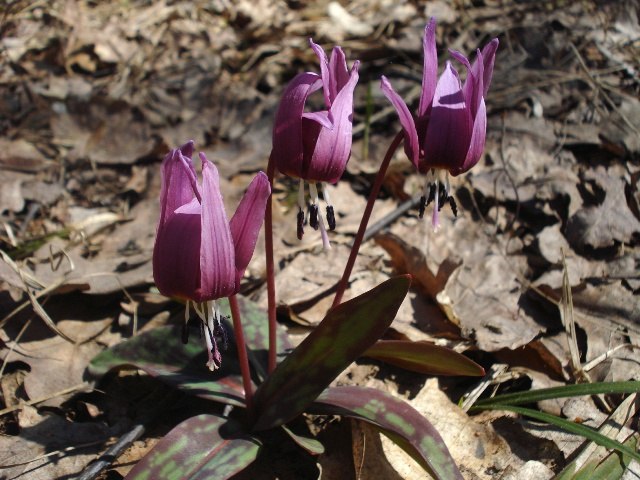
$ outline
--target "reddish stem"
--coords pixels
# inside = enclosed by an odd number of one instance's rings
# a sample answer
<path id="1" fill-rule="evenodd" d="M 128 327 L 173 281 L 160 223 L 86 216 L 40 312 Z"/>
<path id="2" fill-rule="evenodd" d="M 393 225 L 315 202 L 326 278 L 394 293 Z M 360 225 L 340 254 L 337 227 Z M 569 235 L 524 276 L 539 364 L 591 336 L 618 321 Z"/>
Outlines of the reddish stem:
<path id="1" fill-rule="evenodd" d="M 234 335 L 236 340 L 236 344 L 245 395 L 245 401 L 247 410 L 251 413 L 253 405 L 253 389 L 247 352 L 241 320 L 240 311 L 236 295 L 229 296 L 229 301 L 234 330 Z"/>
<path id="2" fill-rule="evenodd" d="M 334 307 L 340 304 L 345 291 L 354 265 L 376 200 L 379 193 L 390 162 L 394 154 L 404 137 L 404 132 L 400 131 L 396 136 L 390 145 L 383 160 L 372 187 L 360 224 L 358 231 L 355 237 L 345 269 L 342 277 L 338 284 L 332 307 Z"/>
<path id="3" fill-rule="evenodd" d="M 270 193 L 266 204 L 265 219 L 265 248 L 266 266 L 267 286 L 268 308 L 269 349 L 268 356 L 268 373 L 270 373 L 276 368 L 277 352 L 276 310 L 275 278 L 273 240 L 272 198 L 274 193 Z M 267 174 L 271 189 L 273 191 L 275 165 L 272 157 L 270 154 L 267 170 Z"/>

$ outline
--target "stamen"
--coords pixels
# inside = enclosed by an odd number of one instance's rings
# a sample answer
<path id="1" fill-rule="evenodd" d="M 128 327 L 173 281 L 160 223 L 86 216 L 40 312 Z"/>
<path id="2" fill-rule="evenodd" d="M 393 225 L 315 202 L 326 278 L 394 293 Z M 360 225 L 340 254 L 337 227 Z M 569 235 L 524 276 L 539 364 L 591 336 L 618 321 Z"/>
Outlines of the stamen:
<path id="1" fill-rule="evenodd" d="M 441 183 L 440 184 L 439 195 L 438 210 L 440 211 L 443 207 L 447 201 L 448 197 L 447 192 L 445 189 L 445 185 Z"/>
<path id="2" fill-rule="evenodd" d="M 309 183 L 310 198 L 309 215 L 310 213 L 309 222 L 310 226 L 316 230 L 318 229 L 318 204 L 319 198 L 317 188 L 315 183 Z"/>
<path id="3" fill-rule="evenodd" d="M 318 230 L 319 225 L 318 220 L 319 217 L 318 212 L 318 205 L 313 203 L 309 205 L 309 224 L 314 230 Z"/>
<path id="4" fill-rule="evenodd" d="M 190 313 L 189 308 L 190 300 L 186 300 L 185 313 L 185 321 L 182 327 L 182 343 L 186 345 L 187 343 L 188 345 L 189 333 L 189 327 L 188 325 L 190 317 Z"/>
<path id="5" fill-rule="evenodd" d="M 454 217 L 457 217 L 458 212 L 457 205 L 453 196 L 449 196 L 448 199 L 450 207 L 454 215 Z"/>
<path id="6" fill-rule="evenodd" d="M 432 182 L 429 186 L 429 192 L 428 197 L 426 201 L 426 205 L 424 206 L 427 206 L 432 202 L 435 200 L 436 190 L 436 185 Z"/>
<path id="7" fill-rule="evenodd" d="M 434 198 L 435 202 L 432 217 L 432 224 L 434 231 L 437 231 L 439 227 L 439 200 L 440 196 L 439 187 L 439 183 L 436 179 L 435 186 L 435 191 Z"/>
<path id="8" fill-rule="evenodd" d="M 299 211 L 297 215 L 297 236 L 298 240 L 302 240 L 304 233 L 304 229 L 305 215 L 303 209 L 299 209 Z"/>
<path id="9" fill-rule="evenodd" d="M 423 194 L 420 199 L 419 210 L 419 218 L 423 218 L 426 209 L 427 203 L 427 199 Z"/>
<path id="10" fill-rule="evenodd" d="M 333 205 L 330 199 L 328 187 L 326 183 L 321 183 L 322 187 L 322 191 L 323 197 L 327 206 L 326 207 L 326 217 L 328 226 L 330 231 L 334 231 L 336 227 L 335 213 L 334 210 Z"/>

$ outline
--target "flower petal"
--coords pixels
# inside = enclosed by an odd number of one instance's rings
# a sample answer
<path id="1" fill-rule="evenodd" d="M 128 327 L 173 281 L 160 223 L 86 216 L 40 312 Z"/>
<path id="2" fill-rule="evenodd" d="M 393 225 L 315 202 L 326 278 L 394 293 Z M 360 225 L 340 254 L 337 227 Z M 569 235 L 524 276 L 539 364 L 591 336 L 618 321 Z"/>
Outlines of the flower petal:
<path id="1" fill-rule="evenodd" d="M 202 164 L 202 200 L 200 264 L 200 288 L 195 300 L 200 301 L 210 300 L 229 296 L 235 293 L 235 254 L 229 224 L 224 208 L 223 201 L 219 186 L 219 177 L 217 169 L 206 157 L 203 153 L 199 154 Z"/>
<path id="2" fill-rule="evenodd" d="M 422 117 L 426 115 L 430 109 L 436 88 L 438 63 L 436 45 L 435 31 L 436 29 L 436 19 L 432 17 L 424 29 L 423 46 L 424 57 L 423 64 L 423 69 L 422 88 L 418 112 L 418 117 Z"/>
<path id="3" fill-rule="evenodd" d="M 196 181 L 196 175 L 191 162 L 190 157 L 184 158 L 181 152 L 184 148 L 187 152 L 190 144 L 193 149 L 193 142 L 190 141 L 179 149 L 173 149 L 166 155 L 163 161 L 161 171 L 161 190 L 160 197 L 161 213 L 158 228 L 166 222 L 176 209 L 185 204 L 190 202 L 194 197 L 194 190 L 192 186 Z"/>
<path id="4" fill-rule="evenodd" d="M 324 50 L 319 45 L 314 43 L 312 39 L 309 39 L 310 46 L 314 51 L 319 60 L 321 73 L 324 98 L 328 110 L 331 106 L 336 94 L 335 85 L 335 81 L 332 77 L 332 73 L 329 65 L 329 61 Z M 333 83 L 333 89 L 332 88 L 332 79 Z M 332 89 L 334 94 L 332 96 Z"/>
<path id="5" fill-rule="evenodd" d="M 287 86 L 284 92 L 275 118 L 273 136 L 273 154 L 277 167 L 280 172 L 290 176 L 302 177 L 303 159 L 302 126 L 301 119 L 304 111 L 305 103 L 309 95 L 321 87 L 321 76 L 308 72 L 297 75 Z"/>
<path id="6" fill-rule="evenodd" d="M 230 222 L 230 229 L 233 240 L 235 250 L 236 290 L 239 289 L 241 279 L 247 266 L 251 260 L 265 214 L 265 208 L 267 200 L 271 192 L 269 181 L 267 177 L 263 172 L 259 172 L 249 186 Z"/>
<path id="7" fill-rule="evenodd" d="M 304 178 L 311 181 L 321 181 L 333 183 L 337 182 L 343 173 L 351 153 L 352 137 L 353 95 L 359 77 L 358 72 L 359 62 L 355 61 L 351 71 L 349 80 L 336 97 L 329 113 L 333 116 L 333 129 L 321 128 L 318 137 L 308 168 Z"/>
<path id="8" fill-rule="evenodd" d="M 343 87 L 347 84 L 350 77 L 346 61 L 345 55 L 341 47 L 337 46 L 333 48 L 329 63 L 329 70 L 331 74 L 330 92 L 331 94 L 330 99 L 332 103 L 336 99 L 337 93 L 341 91 Z"/>
<path id="9" fill-rule="evenodd" d="M 499 40 L 495 38 L 482 48 L 482 56 L 484 69 L 483 76 L 483 96 L 486 96 L 492 79 L 493 72 L 495 60 L 495 56 L 499 45 Z"/>
<path id="10" fill-rule="evenodd" d="M 381 80 L 381 90 L 388 100 L 392 103 L 398 114 L 399 119 L 404 131 L 404 149 L 409 159 L 417 169 L 418 166 L 419 152 L 419 142 L 415 122 L 408 108 L 402 98 L 394 90 L 386 77 L 382 75 Z"/>
<path id="11" fill-rule="evenodd" d="M 201 205 L 195 197 L 192 201 L 179 207 L 158 229 L 153 254 L 153 273 L 156 286 L 164 296 L 174 296 L 186 299 L 193 299 L 199 286 L 200 280 Z"/>
<path id="12" fill-rule="evenodd" d="M 486 138 L 486 126 L 487 120 L 485 103 L 483 98 L 481 98 L 479 107 L 474 122 L 472 134 L 468 151 L 465 160 L 460 168 L 450 170 L 451 174 L 455 176 L 465 172 L 472 168 L 479 160 L 484 150 Z"/>
<path id="13" fill-rule="evenodd" d="M 457 71 L 452 66 L 448 61 L 445 70 L 439 80 L 436 89 L 425 141 L 425 162 L 420 165 L 421 171 L 432 168 L 458 169 L 464 162 L 468 151 L 472 127 L 470 112 L 467 107 Z"/>
<path id="14" fill-rule="evenodd" d="M 482 54 L 478 49 L 476 59 L 473 68 L 465 56 L 461 53 L 457 51 L 451 50 L 450 54 L 465 66 L 467 70 L 467 77 L 462 89 L 468 109 L 470 109 L 472 118 L 474 119 L 484 93 L 483 84 L 483 79 L 484 65 L 482 61 Z"/>

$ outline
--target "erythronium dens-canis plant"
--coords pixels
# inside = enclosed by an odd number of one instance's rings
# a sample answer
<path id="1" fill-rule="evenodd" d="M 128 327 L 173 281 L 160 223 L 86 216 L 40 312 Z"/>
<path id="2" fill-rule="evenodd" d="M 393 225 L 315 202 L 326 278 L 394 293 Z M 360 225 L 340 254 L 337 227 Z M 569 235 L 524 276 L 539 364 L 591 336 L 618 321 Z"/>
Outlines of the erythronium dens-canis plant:
<path id="1" fill-rule="evenodd" d="M 431 424 L 407 403 L 384 392 L 363 387 L 330 387 L 333 380 L 358 357 L 365 356 L 424 374 L 483 375 L 483 369 L 461 354 L 424 342 L 380 340 L 392 322 L 410 287 L 410 276 L 401 274 L 344 303 L 342 297 L 372 208 L 391 156 L 407 135 L 400 131 L 390 146 L 373 187 L 352 251 L 330 311 L 298 347 L 293 348 L 285 331 L 275 322 L 275 292 L 270 188 L 276 167 L 284 173 L 312 182 L 335 182 L 341 175 L 350 153 L 353 90 L 357 81 L 358 61 L 348 71 L 343 51 L 336 46 L 329 60 L 320 47 L 310 42 L 321 63 L 321 74 L 301 74 L 287 87 L 275 121 L 273 149 L 266 174 L 256 175 L 231 221 L 227 221 L 215 167 L 201 154 L 202 168 L 201 183 L 191 161 L 193 146 L 192 141 L 169 153 L 162 165 L 161 213 L 154 255 L 154 276 L 160 292 L 187 302 L 187 321 L 191 304 L 199 317 L 204 343 L 183 343 L 176 327 L 164 327 L 145 332 L 101 353 L 92 362 L 88 371 L 98 377 L 113 368 L 133 366 L 189 394 L 231 406 L 223 415 L 202 414 L 183 421 L 164 437 L 126 476 L 130 479 L 228 479 L 257 460 L 261 462 L 260 451 L 276 429 L 313 456 L 323 452 L 323 446 L 309 434 L 301 434 L 290 427 L 305 413 L 348 416 L 372 424 L 402 448 L 436 479 L 462 479 L 443 441 Z M 269 308 L 266 313 L 237 294 L 242 276 L 252 255 L 263 215 L 265 219 L 265 235 Z M 323 88 L 326 111 L 304 113 L 304 106 L 311 90 Z M 217 335 L 228 331 L 229 348 L 222 360 L 217 346 Z M 228 296 L 228 310 L 211 302 Z M 291 137 L 279 137 L 287 130 Z M 203 367 L 205 360 L 212 372 Z"/>

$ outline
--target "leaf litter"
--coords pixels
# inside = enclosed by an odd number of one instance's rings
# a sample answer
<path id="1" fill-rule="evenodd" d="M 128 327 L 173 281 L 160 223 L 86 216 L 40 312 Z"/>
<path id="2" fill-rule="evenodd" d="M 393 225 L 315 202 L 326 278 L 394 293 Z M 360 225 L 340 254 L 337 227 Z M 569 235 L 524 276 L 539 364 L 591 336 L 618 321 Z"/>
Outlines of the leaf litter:
<path id="1" fill-rule="evenodd" d="M 380 74 L 391 75 L 406 92 L 419 84 L 422 58 L 419 39 L 427 17 L 437 14 L 443 27 L 437 44 L 465 51 L 492 35 L 503 40 L 488 101 L 489 119 L 486 155 L 474 171 L 454 182 L 460 216 L 443 215 L 443 227 L 437 234 L 411 209 L 364 246 L 345 297 L 351 298 L 398 273 L 412 273 L 416 281 L 387 334 L 389 339 L 427 340 L 463 351 L 486 368 L 504 361 L 508 371 L 493 380 L 492 389 L 536 388 L 576 381 L 561 313 L 564 250 L 572 299 L 579 359 L 592 380 L 638 380 L 640 193 L 638 10 L 632 2 L 578 2 L 546 8 L 532 4 L 487 0 L 462 7 L 440 2 L 358 0 L 354 2 L 222 2 L 98 3 L 81 0 L 54 0 L 40 4 L 17 0 L 8 3 L 0 18 L 0 247 L 12 261 L 0 260 L 0 305 L 3 408 L 16 408 L 2 417 L 3 466 L 37 460 L 2 472 L 12 478 L 54 478 L 78 474 L 125 429 L 116 418 L 140 419 L 135 402 L 158 385 L 145 383 L 140 392 L 121 388 L 125 373 L 104 380 L 97 391 L 56 394 L 83 383 L 83 371 L 92 355 L 134 334 L 134 327 L 181 322 L 177 308 L 154 293 L 150 262 L 158 213 L 159 162 L 166 149 L 193 138 L 220 167 L 225 195 L 236 204 L 244 176 L 265 168 L 271 141 L 271 123 L 283 84 L 314 61 L 305 49 L 307 38 L 340 44 L 363 63 L 355 113 L 355 132 L 364 130 L 366 101 L 382 113 L 371 124 L 370 145 L 357 132 L 347 177 L 335 190 L 338 225 L 332 252 L 323 252 L 312 230 L 300 244 L 295 238 L 295 202 L 287 179 L 276 179 L 274 221 L 280 320 L 299 339 L 321 319 L 329 306 L 381 154 L 398 126 L 376 88 Z M 581 447 L 582 441 L 500 411 L 469 415 L 455 404 L 478 381 L 430 378 L 364 359 L 351 366 L 337 382 L 381 387 L 407 400 L 439 429 L 466 478 L 552 478 Z M 386 457 L 388 478 L 418 478 L 385 438 L 344 421 L 324 429 L 349 429 L 352 440 L 340 439 L 354 453 L 331 471 L 360 472 L 358 478 L 375 478 L 380 459 L 362 452 L 362 438 Z M 381 219 L 422 188 L 407 161 L 399 154 L 392 164 L 372 220 Z M 619 399 L 602 401 L 564 400 L 540 406 L 573 420 L 591 419 L 595 428 Z M 243 293 L 265 304 L 264 269 L 259 245 L 244 282 Z M 71 342 L 53 333 L 36 313 L 30 295 Z M 154 420 L 156 436 L 178 423 L 165 416 Z M 124 458 L 133 463 L 142 455 L 138 442 Z M 130 466 L 117 466 L 108 473 L 120 477 Z M 36 457 L 57 450 L 54 462 Z M 366 82 L 373 84 L 371 100 L 365 98 Z M 96 407 L 93 417 L 82 404 Z"/>

